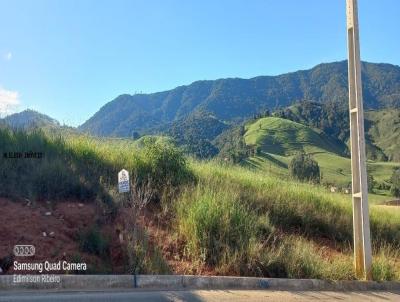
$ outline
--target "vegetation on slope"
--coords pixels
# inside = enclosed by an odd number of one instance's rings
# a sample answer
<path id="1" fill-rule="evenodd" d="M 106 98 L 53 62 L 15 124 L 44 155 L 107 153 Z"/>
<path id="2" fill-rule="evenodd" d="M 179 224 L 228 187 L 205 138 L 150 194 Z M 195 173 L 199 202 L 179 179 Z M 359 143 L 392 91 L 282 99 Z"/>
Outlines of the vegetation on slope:
<path id="1" fill-rule="evenodd" d="M 378 147 L 384 152 L 389 161 L 393 161 L 400 162 L 400 109 L 392 109 L 391 110 L 377 111 L 370 111 L 365 113 L 366 121 L 366 131 L 369 139 Z"/>
<path id="2" fill-rule="evenodd" d="M 321 187 L 276 179 L 258 172 L 230 165 L 220 165 L 215 162 L 205 163 L 194 162 L 192 165 L 199 180 L 197 184 L 187 189 L 181 196 L 177 203 L 177 222 L 180 232 L 187 242 L 186 253 L 196 264 L 213 265 L 220 274 L 239 274 L 243 275 L 306 278 L 353 279 L 352 254 L 348 248 L 352 240 L 352 225 L 351 204 L 345 196 L 328 194 Z M 376 207 L 371 207 L 371 227 L 375 258 L 374 279 L 386 279 L 399 278 L 399 256 L 397 250 L 400 243 L 399 225 L 400 221 L 399 213 L 395 213 Z"/>
<path id="3" fill-rule="evenodd" d="M 50 128 L 56 127 L 60 127 L 59 122 L 52 118 L 44 114 L 29 109 L 18 113 L 11 114 L 0 120 L 0 124 L 2 123 L 12 128 L 20 129 L 39 128 L 47 127 Z"/>
<path id="4" fill-rule="evenodd" d="M 2 158 L 0 162 L 1 179 L 0 196 L 40 198 L 77 198 L 85 201 L 94 198 L 109 204 L 117 213 L 127 210 L 120 195 L 111 193 L 116 186 L 116 174 L 122 167 L 143 178 L 151 177 L 151 191 L 156 192 L 156 197 L 149 202 L 155 212 L 151 219 L 160 217 L 167 230 L 162 240 L 175 240 L 177 246 L 173 257 L 191 265 L 195 274 L 205 268 L 216 274 L 304 278 L 353 279 L 352 254 L 350 248 L 352 240 L 352 227 L 351 204 L 345 196 L 328 194 L 322 187 L 283 180 L 241 167 L 215 162 L 186 161 L 181 152 L 169 143 L 155 140 L 144 142 L 141 148 L 135 147 L 134 142 L 115 140 L 98 140 L 88 137 L 53 138 L 38 132 L 30 133 L 0 130 L 0 143 L 2 153 L 28 150 L 45 152 L 43 159 L 20 159 Z M 374 250 L 374 278 L 378 280 L 399 279 L 400 214 L 380 207 L 371 207 L 371 225 Z M 150 246 L 148 236 L 144 234 L 137 237 L 140 243 L 127 251 L 133 257 L 136 273 L 167 272 L 160 250 Z M 100 237 L 95 234 L 82 241 L 85 248 L 100 253 L 103 245 Z M 37 187 L 37 179 L 41 180 L 42 185 Z M 100 243 L 92 244 L 93 240 Z M 98 194 L 99 190 L 105 194 Z"/>
<path id="5" fill-rule="evenodd" d="M 289 107 L 277 110 L 273 115 L 287 119 L 315 128 L 320 129 L 332 139 L 348 144 L 350 132 L 348 105 L 345 103 L 340 103 L 330 102 L 322 103 L 311 101 L 300 101 Z M 380 161 L 399 161 L 399 157 L 396 146 L 400 144 L 400 110 L 391 108 L 382 110 L 370 110 L 365 113 L 366 147 L 366 151 L 368 159 Z"/>
<path id="6" fill-rule="evenodd" d="M 134 141 L 106 139 L 99 140 L 92 137 L 71 135 L 66 138 L 59 136 L 50 136 L 39 130 L 35 130 L 27 132 L 0 128 L 0 144 L 1 148 L 0 173 L 0 195 L 8 197 L 20 197 L 36 199 L 59 199 L 72 198 L 80 200 L 92 199 L 99 195 L 106 194 L 108 187 L 116 187 L 116 174 L 123 168 L 140 177 L 149 176 L 155 185 L 160 188 L 167 185 L 176 186 L 186 177 L 190 178 L 190 172 L 186 169 L 184 156 L 171 143 L 165 140 L 144 140 L 142 148 L 136 148 Z M 25 157 L 31 153 L 35 157 Z"/>
<path id="7" fill-rule="evenodd" d="M 343 154 L 345 147 L 344 145 L 333 141 L 321 132 L 320 133 L 304 125 L 284 119 L 275 117 L 266 117 L 258 120 L 246 127 L 247 132 L 244 134 L 246 144 L 260 146 L 262 151 L 275 154 L 288 156 L 300 152 L 314 153 L 321 152 L 328 152 L 336 154 Z"/>
<path id="8" fill-rule="evenodd" d="M 249 123 L 246 127 L 247 131 L 244 136 L 247 145 L 259 148 L 260 152 L 251 157 L 247 160 L 247 164 L 258 169 L 265 171 L 270 174 L 286 178 L 289 176 L 288 169 L 288 165 L 293 155 L 297 152 L 304 152 L 313 156 L 320 166 L 322 174 L 322 183 L 339 186 L 345 188 L 350 188 L 351 176 L 350 159 L 344 155 L 346 154 L 346 146 L 342 142 L 335 140 L 321 132 L 305 125 L 281 118 L 275 117 L 265 117 Z M 374 177 L 378 187 L 387 187 L 390 176 L 394 168 L 400 165 L 392 162 L 380 162 L 368 161 L 368 171 Z M 389 194 L 388 188 L 380 192 L 386 195 Z"/>
<path id="9" fill-rule="evenodd" d="M 171 137 L 175 139 L 176 143 L 183 147 L 186 152 L 199 158 L 208 158 L 213 157 L 218 154 L 219 150 L 211 141 L 230 127 L 228 125 L 220 121 L 212 115 L 205 112 L 200 112 L 174 122 L 167 132 Z"/>
<path id="10" fill-rule="evenodd" d="M 130 137 L 133 131 L 145 134 L 154 129 L 166 128 L 171 122 L 179 120 L 196 112 L 205 111 L 212 113 L 217 119 L 228 122 L 234 122 L 238 120 L 244 120 L 267 109 L 283 108 L 301 100 L 311 100 L 324 103 L 329 102 L 347 104 L 347 61 L 326 64 L 321 64 L 309 70 L 299 71 L 277 76 L 261 76 L 250 79 L 221 79 L 213 81 L 198 81 L 186 86 L 181 86 L 171 90 L 152 94 L 122 95 L 105 105 L 94 115 L 79 128 L 82 130 L 99 136 L 119 136 Z M 362 68 L 364 97 L 366 109 L 389 108 L 400 108 L 400 68 L 394 65 L 384 64 L 363 63 Z"/>

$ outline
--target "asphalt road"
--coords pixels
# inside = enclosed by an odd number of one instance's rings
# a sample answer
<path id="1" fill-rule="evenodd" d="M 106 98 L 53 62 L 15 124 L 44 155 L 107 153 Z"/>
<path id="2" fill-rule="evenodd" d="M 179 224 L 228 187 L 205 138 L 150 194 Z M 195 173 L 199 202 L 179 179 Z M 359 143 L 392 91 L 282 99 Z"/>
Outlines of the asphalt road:
<path id="1" fill-rule="evenodd" d="M 29 292 L 0 292 L 0 301 L 61 301 L 65 302 L 90 301 L 102 302 L 103 301 L 111 302 L 140 301 L 152 302 L 177 301 L 192 301 L 196 302 L 200 301 L 219 302 L 227 301 L 231 302 L 274 301 L 294 302 L 305 301 L 350 301 L 354 302 L 379 301 L 400 301 L 400 292 L 376 291 L 354 292 L 344 292 L 298 291 L 294 292 L 282 291 L 256 290 L 209 290 L 161 291 L 139 291 L 124 291 L 68 292 L 47 292 L 43 291 Z"/>

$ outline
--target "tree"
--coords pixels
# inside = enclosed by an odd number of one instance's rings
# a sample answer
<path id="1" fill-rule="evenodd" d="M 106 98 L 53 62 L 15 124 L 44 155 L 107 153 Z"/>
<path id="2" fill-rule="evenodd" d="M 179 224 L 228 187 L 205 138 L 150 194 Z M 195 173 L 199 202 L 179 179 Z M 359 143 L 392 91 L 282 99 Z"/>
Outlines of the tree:
<path id="1" fill-rule="evenodd" d="M 198 158 L 202 159 L 211 158 L 217 155 L 219 151 L 209 140 L 205 139 L 201 139 L 197 140 L 189 140 L 187 145 L 185 145 L 184 151 L 188 153 L 194 155 Z"/>
<path id="2" fill-rule="evenodd" d="M 135 140 L 140 138 L 140 134 L 136 131 L 133 131 L 132 134 L 132 139 L 134 139 Z"/>
<path id="3" fill-rule="evenodd" d="M 368 173 L 367 178 L 368 188 L 368 192 L 370 193 L 374 193 L 374 189 L 376 185 L 376 182 L 372 174 L 370 173 Z"/>
<path id="4" fill-rule="evenodd" d="M 395 169 L 397 170 L 394 170 L 391 178 L 391 182 L 392 184 L 391 189 L 391 193 L 396 197 L 400 197 L 400 169 Z"/>
<path id="5" fill-rule="evenodd" d="M 315 183 L 319 183 L 321 178 L 318 162 L 313 159 L 310 155 L 303 153 L 297 153 L 292 159 L 289 165 L 289 170 L 290 176 L 298 180 L 302 181 L 306 181 Z"/>

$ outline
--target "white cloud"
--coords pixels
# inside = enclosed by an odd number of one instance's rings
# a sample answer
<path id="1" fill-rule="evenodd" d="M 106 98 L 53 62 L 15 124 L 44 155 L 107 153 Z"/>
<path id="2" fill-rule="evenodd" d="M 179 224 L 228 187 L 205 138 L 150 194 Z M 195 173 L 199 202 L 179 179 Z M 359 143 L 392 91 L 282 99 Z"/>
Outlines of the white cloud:
<path id="1" fill-rule="evenodd" d="M 12 53 L 10 52 L 8 52 L 4 54 L 4 58 L 6 61 L 10 61 L 12 58 Z"/>
<path id="2" fill-rule="evenodd" d="M 15 112 L 18 108 L 19 104 L 20 106 L 19 93 L 15 91 L 13 91 L 7 90 L 1 87 L 0 88 L 0 114 L 1 116 L 9 114 Z"/>

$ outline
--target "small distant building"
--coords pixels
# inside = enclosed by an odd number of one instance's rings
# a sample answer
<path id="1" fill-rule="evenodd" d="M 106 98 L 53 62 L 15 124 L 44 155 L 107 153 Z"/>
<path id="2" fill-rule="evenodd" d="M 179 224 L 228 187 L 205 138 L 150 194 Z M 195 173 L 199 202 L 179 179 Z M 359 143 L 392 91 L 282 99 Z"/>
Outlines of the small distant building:
<path id="1" fill-rule="evenodd" d="M 386 205 L 395 206 L 400 206 L 400 199 L 397 199 L 395 200 L 386 201 L 384 204 Z"/>

